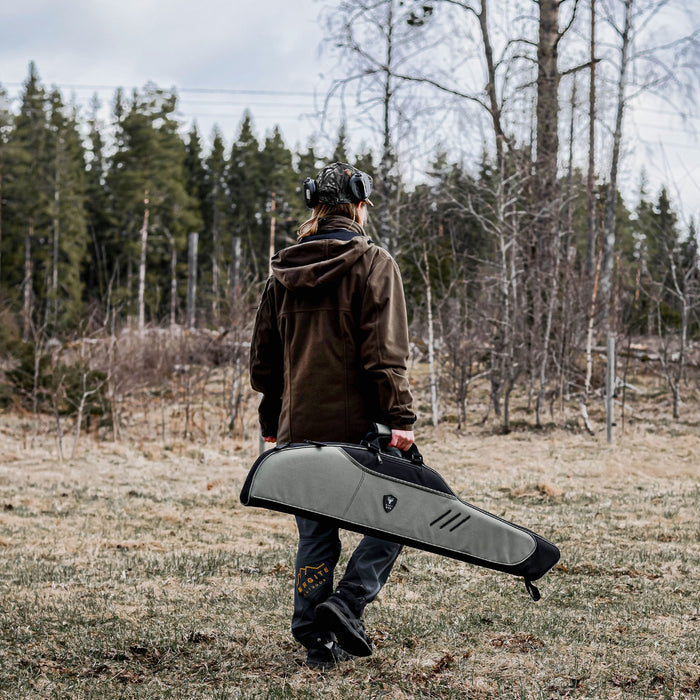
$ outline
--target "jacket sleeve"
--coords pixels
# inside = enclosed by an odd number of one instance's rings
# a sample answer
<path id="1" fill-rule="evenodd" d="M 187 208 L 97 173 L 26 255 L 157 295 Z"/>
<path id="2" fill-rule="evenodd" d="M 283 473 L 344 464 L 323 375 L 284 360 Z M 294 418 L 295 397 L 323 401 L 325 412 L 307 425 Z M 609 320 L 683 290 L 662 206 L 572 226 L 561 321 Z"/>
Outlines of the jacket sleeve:
<path id="1" fill-rule="evenodd" d="M 364 369 L 369 375 L 375 386 L 380 415 L 373 418 L 393 428 L 409 430 L 416 419 L 407 374 L 409 347 L 406 306 L 401 276 L 395 261 L 381 249 L 371 265 L 363 298 L 360 322 L 360 353 Z"/>
<path id="2" fill-rule="evenodd" d="M 264 437 L 276 437 L 281 406 L 281 399 L 283 391 L 283 348 L 277 325 L 271 277 L 267 283 L 257 311 L 250 352 L 249 366 L 251 386 L 263 395 L 258 408 L 260 426 Z"/>

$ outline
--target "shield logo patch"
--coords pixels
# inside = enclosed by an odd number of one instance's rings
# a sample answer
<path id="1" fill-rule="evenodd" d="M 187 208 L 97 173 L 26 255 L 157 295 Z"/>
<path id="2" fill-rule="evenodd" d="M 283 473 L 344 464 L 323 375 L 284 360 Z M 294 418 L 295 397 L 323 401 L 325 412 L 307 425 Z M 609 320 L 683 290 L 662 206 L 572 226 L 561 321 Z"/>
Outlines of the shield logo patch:
<path id="1" fill-rule="evenodd" d="M 397 502 L 397 498 L 392 495 L 384 495 L 383 500 L 383 504 L 384 510 L 388 513 L 392 511 L 395 506 Z"/>

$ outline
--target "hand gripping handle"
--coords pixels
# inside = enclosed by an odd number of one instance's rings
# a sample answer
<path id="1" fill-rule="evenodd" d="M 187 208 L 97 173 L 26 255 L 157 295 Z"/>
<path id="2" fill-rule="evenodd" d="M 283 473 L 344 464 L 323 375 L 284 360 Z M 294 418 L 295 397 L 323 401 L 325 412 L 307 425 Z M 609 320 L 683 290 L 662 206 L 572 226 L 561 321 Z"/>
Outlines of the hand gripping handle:
<path id="1" fill-rule="evenodd" d="M 406 451 L 401 451 L 394 447 L 389 447 L 388 443 L 390 442 L 392 434 L 391 430 L 388 426 L 377 423 L 372 423 L 372 429 L 364 437 L 362 444 L 375 451 L 402 457 L 409 460 L 414 464 L 419 465 L 423 465 L 423 458 L 415 443 Z"/>

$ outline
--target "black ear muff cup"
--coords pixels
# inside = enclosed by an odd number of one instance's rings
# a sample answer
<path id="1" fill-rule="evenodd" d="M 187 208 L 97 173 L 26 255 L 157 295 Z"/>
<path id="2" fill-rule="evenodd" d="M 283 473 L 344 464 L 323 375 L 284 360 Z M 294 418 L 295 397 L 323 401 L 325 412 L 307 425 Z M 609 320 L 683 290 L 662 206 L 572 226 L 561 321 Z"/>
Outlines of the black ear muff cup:
<path id="1" fill-rule="evenodd" d="M 315 181 L 311 178 L 305 178 L 303 185 L 303 190 L 304 200 L 307 207 L 312 209 L 315 208 L 318 203 L 318 192 Z"/>
<path id="2" fill-rule="evenodd" d="M 350 192 L 356 203 L 358 203 L 369 199 L 372 188 L 372 178 L 364 172 L 360 173 L 356 173 L 351 176 L 348 184 Z"/>

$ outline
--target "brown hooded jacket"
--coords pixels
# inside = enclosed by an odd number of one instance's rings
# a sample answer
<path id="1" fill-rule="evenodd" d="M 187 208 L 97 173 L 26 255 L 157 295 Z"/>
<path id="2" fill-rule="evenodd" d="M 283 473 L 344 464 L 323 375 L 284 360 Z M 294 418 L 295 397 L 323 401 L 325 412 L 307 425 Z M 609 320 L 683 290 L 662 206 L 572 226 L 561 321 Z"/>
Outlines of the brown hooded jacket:
<path id="1" fill-rule="evenodd" d="M 410 429 L 415 419 L 407 376 L 408 344 L 406 308 L 400 272 L 392 257 L 368 239 L 359 225 L 344 217 L 334 216 L 321 220 L 318 234 L 279 252 L 272 259 L 272 275 L 266 285 L 257 313 L 250 357 L 250 374 L 252 387 L 264 395 L 258 409 L 263 436 L 276 436 L 279 444 L 306 440 L 359 442 L 375 421 L 394 428 Z"/>

